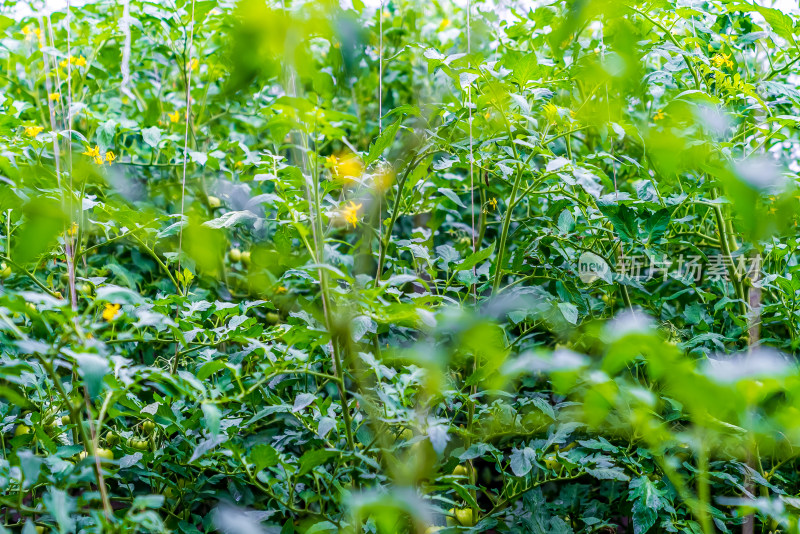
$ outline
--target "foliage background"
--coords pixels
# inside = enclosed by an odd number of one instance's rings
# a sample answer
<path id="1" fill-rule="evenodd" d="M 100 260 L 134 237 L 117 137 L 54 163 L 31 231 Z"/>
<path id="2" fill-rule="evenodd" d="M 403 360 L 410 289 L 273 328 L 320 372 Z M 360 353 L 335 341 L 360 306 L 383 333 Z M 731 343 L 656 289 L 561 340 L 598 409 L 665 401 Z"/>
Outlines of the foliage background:
<path id="1" fill-rule="evenodd" d="M 741 1 L 425 2 L 394 0 L 375 5 L 247 0 L 174 3 L 128 0 L 82 4 L 50 12 L 37 3 L 3 3 L 0 84 L 0 277 L 0 509 L 3 531 L 114 532 L 557 532 L 761 532 L 797 529 L 800 373 L 792 356 L 800 345 L 797 268 L 798 19 L 785 11 Z M 593 281 L 577 276 L 582 253 L 609 269 Z M 682 256 L 697 256 L 703 276 L 693 280 L 674 267 Z M 624 266 L 630 257 L 646 258 L 643 278 L 632 277 Z M 672 260 L 667 274 L 649 268 Z"/>

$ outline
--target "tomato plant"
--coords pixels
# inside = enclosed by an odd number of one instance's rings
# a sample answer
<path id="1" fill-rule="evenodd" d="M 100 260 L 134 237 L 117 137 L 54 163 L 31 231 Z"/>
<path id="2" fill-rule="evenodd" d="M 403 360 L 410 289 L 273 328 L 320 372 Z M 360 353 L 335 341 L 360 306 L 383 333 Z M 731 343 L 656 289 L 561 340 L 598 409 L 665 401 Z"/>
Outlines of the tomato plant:
<path id="1" fill-rule="evenodd" d="M 688 533 L 797 531 L 800 417 L 798 230 L 800 28 L 796 11 L 770 2 L 649 0 L 419 2 L 415 0 L 294 2 L 263 0 L 122 1 L 118 2 L 6 2 L 0 8 L 0 294 L 0 532 L 333 532 Z"/>

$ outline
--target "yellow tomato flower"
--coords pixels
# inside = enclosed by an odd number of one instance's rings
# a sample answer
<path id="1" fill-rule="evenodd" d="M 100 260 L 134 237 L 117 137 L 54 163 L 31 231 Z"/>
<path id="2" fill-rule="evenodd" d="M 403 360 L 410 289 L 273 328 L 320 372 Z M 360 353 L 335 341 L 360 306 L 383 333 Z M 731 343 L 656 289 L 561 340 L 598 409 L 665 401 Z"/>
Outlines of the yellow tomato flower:
<path id="1" fill-rule="evenodd" d="M 113 162 L 117 157 L 113 152 L 114 151 L 109 151 L 105 153 L 105 158 L 109 163 L 109 164 Z"/>
<path id="2" fill-rule="evenodd" d="M 179 119 L 179 114 L 177 110 L 176 109 L 173 113 L 169 113 L 167 114 L 169 118 L 171 123 L 177 123 Z"/>
<path id="3" fill-rule="evenodd" d="M 43 132 L 43 127 L 35 126 L 28 126 L 30 127 L 25 127 L 24 131 L 27 136 L 32 137 L 36 137 L 42 130 Z"/>
<path id="4" fill-rule="evenodd" d="M 488 201 L 488 204 L 493 210 L 497 209 L 497 204 L 498 206 L 497 199 L 495 198 L 493 198 Z"/>
<path id="5" fill-rule="evenodd" d="M 280 287 L 276 288 L 276 293 L 279 294 L 283 294 L 287 293 L 287 288 L 284 286 L 278 286 Z"/>
<path id="6" fill-rule="evenodd" d="M 721 68 L 726 65 L 732 67 L 732 63 L 729 55 L 719 53 L 714 55 L 711 59 L 711 61 L 717 68 Z"/>
<path id="7" fill-rule="evenodd" d="M 665 118 L 665 115 L 661 109 L 659 109 L 656 113 L 653 118 L 655 122 L 656 121 L 661 120 Z"/>
<path id="8" fill-rule="evenodd" d="M 60 98 L 60 93 L 56 92 L 54 93 L 50 93 L 48 96 L 49 100 L 52 101 L 58 101 Z"/>
<path id="9" fill-rule="evenodd" d="M 79 67 L 84 67 L 86 64 L 86 59 L 82 55 L 78 57 L 73 56 L 69 56 L 68 58 L 63 60 L 59 63 L 62 68 L 66 68 L 70 64 L 75 65 Z"/>
<path id="10" fill-rule="evenodd" d="M 111 321 L 115 318 L 118 313 L 120 309 L 120 305 L 116 304 L 106 303 L 105 307 L 102 313 L 102 318 L 107 321 Z"/>
<path id="11" fill-rule="evenodd" d="M 35 35 L 38 39 L 41 35 L 41 31 L 40 29 L 35 27 L 31 31 L 30 26 L 27 26 L 22 30 L 24 35 L 29 36 Z"/>
<path id="12" fill-rule="evenodd" d="M 95 145 L 95 147 L 93 148 L 86 147 L 86 149 L 82 154 L 93 158 L 99 156 L 99 146 Z"/>
<path id="13" fill-rule="evenodd" d="M 78 229 L 78 224 L 74 221 L 71 226 L 67 231 L 67 234 L 71 237 L 73 237 L 77 235 Z"/>
<path id="14" fill-rule="evenodd" d="M 192 70 L 197 70 L 199 63 L 197 59 L 196 58 L 192 58 L 189 62 L 188 67 Z"/>
<path id="15" fill-rule="evenodd" d="M 99 165 L 103 165 L 103 159 L 100 155 L 96 155 L 93 159 L 96 164 Z"/>
<path id="16" fill-rule="evenodd" d="M 362 203 L 356 204 L 352 201 L 350 201 L 349 205 L 344 207 L 342 210 L 342 216 L 346 222 L 352 224 L 355 229 L 358 222 L 358 212 L 362 207 Z"/>
<path id="17" fill-rule="evenodd" d="M 330 168 L 333 176 L 345 183 L 351 183 L 356 177 L 360 176 L 363 170 L 363 166 L 359 158 L 353 154 L 348 153 L 340 156 L 332 155 L 326 158 L 326 166 Z"/>
<path id="18" fill-rule="evenodd" d="M 553 104 L 552 102 L 548 102 L 543 108 L 543 112 L 548 123 L 555 123 L 560 119 L 559 111 L 558 107 Z"/>
<path id="19" fill-rule="evenodd" d="M 394 182 L 395 178 L 395 174 L 392 168 L 388 167 L 389 168 L 381 168 L 373 177 L 374 188 L 381 194 L 390 188 Z"/>

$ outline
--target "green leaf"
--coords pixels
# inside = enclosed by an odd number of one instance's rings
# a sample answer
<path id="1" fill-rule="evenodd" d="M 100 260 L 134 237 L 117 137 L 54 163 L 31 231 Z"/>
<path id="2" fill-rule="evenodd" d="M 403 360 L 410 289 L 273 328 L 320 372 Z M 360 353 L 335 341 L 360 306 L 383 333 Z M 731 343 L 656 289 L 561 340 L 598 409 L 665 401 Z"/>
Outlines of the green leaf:
<path id="1" fill-rule="evenodd" d="M 648 242 L 653 243 L 658 243 L 665 233 L 669 224 L 671 216 L 669 210 L 665 209 L 659 210 L 645 221 L 645 230 L 648 236 Z"/>
<path id="2" fill-rule="evenodd" d="M 403 119 L 399 119 L 383 130 L 383 131 L 370 147 L 368 154 L 364 159 L 364 165 L 367 166 L 376 161 L 393 142 Z"/>
<path id="3" fill-rule="evenodd" d="M 303 454 L 300 460 L 300 467 L 297 476 L 301 476 L 310 472 L 314 468 L 325 463 L 330 459 L 340 455 L 337 451 L 322 449 L 313 449 L 315 450 L 310 450 Z"/>
<path id="4" fill-rule="evenodd" d="M 142 130 L 143 139 L 145 143 L 153 148 L 157 148 L 161 140 L 161 130 L 157 127 L 151 127 Z"/>
<path id="5" fill-rule="evenodd" d="M 84 379 L 87 386 L 90 397 L 94 397 L 100 392 L 104 378 L 109 371 L 109 363 L 107 359 L 96 354 L 88 353 L 78 353 L 73 356 L 77 362 L 80 376 Z"/>
<path id="6" fill-rule="evenodd" d="M 251 451 L 249 457 L 256 467 L 255 471 L 258 472 L 266 468 L 278 465 L 279 460 L 279 456 L 276 450 L 271 446 L 267 444 L 257 444 Z"/>
<path id="7" fill-rule="evenodd" d="M 201 407 L 206 421 L 207 427 L 214 436 L 219 435 L 220 428 L 221 412 L 215 405 L 207 403 L 203 403 Z"/>
<path id="8" fill-rule="evenodd" d="M 479 263 L 489 258 L 494 251 L 495 243 L 492 243 L 492 245 L 473 254 L 472 254 L 459 264 L 454 266 L 454 271 L 460 271 L 469 270 Z"/>

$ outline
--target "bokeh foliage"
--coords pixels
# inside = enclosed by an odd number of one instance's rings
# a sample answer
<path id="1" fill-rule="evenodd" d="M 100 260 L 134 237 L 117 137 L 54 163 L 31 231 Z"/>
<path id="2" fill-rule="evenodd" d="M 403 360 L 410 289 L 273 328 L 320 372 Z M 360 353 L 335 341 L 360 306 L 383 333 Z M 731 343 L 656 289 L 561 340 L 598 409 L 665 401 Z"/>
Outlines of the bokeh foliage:
<path id="1" fill-rule="evenodd" d="M 269 0 L 162 2 L 128 0 L 91 2 L 50 12 L 34 1 L 0 6 L 0 262 L 0 532 L 507 532 L 520 533 L 797 531 L 800 400 L 797 205 L 800 30 L 796 15 L 742 1 L 623 0 L 427 2 L 273 2 Z M 680 272 L 681 260 L 695 258 L 698 277 Z M 641 276 L 630 276 L 630 258 L 644 258 Z M 606 269 L 586 278 L 581 262 Z"/>

